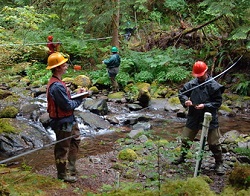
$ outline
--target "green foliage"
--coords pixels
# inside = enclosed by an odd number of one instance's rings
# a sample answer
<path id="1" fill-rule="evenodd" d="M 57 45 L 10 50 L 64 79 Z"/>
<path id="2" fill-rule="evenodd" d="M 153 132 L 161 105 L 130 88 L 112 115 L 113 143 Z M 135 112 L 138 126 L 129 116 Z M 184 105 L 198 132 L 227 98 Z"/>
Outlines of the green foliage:
<path id="1" fill-rule="evenodd" d="M 145 70 L 138 73 L 135 73 L 135 81 L 138 82 L 146 82 L 151 83 L 153 81 L 154 77 L 152 73 L 149 71 Z"/>
<path id="2" fill-rule="evenodd" d="M 250 158 L 250 149 L 248 148 L 235 148 L 233 151 L 238 154 L 241 155 L 246 156 Z"/>
<path id="3" fill-rule="evenodd" d="M 187 68 L 183 67 L 173 67 L 170 71 L 166 73 L 165 78 L 166 81 L 170 81 L 176 83 L 178 83 L 186 79 L 190 74 L 190 72 L 185 69 Z"/>
<path id="4" fill-rule="evenodd" d="M 233 85 L 232 88 L 232 89 L 236 91 L 237 94 L 244 95 L 248 95 L 250 93 L 249 88 L 250 90 L 250 82 L 247 77 L 246 75 L 242 74 L 234 74 L 234 77 L 235 75 L 238 79 L 238 82 Z"/>
<path id="5" fill-rule="evenodd" d="M 165 0 L 164 5 L 167 8 L 173 11 L 184 13 L 187 7 L 187 2 L 184 0 L 174 0 L 176 1 L 169 0 Z"/>
<path id="6" fill-rule="evenodd" d="M 130 82 L 134 80 L 130 77 L 129 73 L 124 72 L 120 72 L 117 76 L 116 78 L 118 83 L 123 87 L 124 87 Z"/>
<path id="7" fill-rule="evenodd" d="M 10 30 L 13 31 L 18 34 L 19 32 L 23 37 L 29 31 L 35 31 L 39 30 L 39 25 L 43 23 L 49 18 L 52 16 L 48 14 L 39 14 L 36 9 L 32 6 L 16 7 L 12 8 L 12 7 L 5 6 L 2 10 L 0 14 L 0 22 L 1 26 L 5 28 L 6 30 Z M 9 37 L 4 37 L 5 41 L 9 39 Z"/>
<path id="8" fill-rule="evenodd" d="M 31 83 L 37 83 L 41 86 L 47 84 L 48 81 L 52 74 L 50 70 L 46 70 L 46 65 L 39 63 L 34 63 L 34 64 L 26 68 L 25 73 L 26 71 L 27 76 L 29 79 Z"/>
<path id="9" fill-rule="evenodd" d="M 89 74 L 90 78 L 91 78 L 93 86 L 94 85 L 99 84 L 104 85 L 108 85 L 110 84 L 110 80 L 107 73 L 106 69 L 100 69 L 102 70 L 90 71 Z"/>

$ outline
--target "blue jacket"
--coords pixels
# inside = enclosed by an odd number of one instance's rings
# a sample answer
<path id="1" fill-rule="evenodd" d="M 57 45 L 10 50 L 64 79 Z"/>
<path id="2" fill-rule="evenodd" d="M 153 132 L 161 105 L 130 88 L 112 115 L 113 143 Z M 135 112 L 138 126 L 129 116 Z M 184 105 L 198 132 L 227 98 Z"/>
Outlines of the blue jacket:
<path id="1" fill-rule="evenodd" d="M 111 59 L 108 59 L 104 60 L 104 64 L 106 64 L 108 69 L 116 67 L 119 67 L 120 65 L 120 60 L 121 62 L 120 57 L 118 53 L 113 53 L 110 58 Z"/>

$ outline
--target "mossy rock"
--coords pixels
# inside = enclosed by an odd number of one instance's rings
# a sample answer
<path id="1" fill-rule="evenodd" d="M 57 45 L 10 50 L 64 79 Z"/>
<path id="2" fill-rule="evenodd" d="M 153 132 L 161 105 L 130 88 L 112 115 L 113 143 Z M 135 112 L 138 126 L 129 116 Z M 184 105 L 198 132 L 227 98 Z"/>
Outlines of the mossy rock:
<path id="1" fill-rule="evenodd" d="M 132 161 L 136 160 L 138 156 L 137 155 L 134 150 L 127 148 L 122 150 L 121 150 L 118 155 L 118 158 L 121 160 L 125 160 Z"/>
<path id="2" fill-rule="evenodd" d="M 15 118 L 18 113 L 18 109 L 12 106 L 7 106 L 1 111 L 0 112 L 0 117 L 3 118 Z"/>
<path id="3" fill-rule="evenodd" d="M 8 90 L 4 90 L 0 89 L 0 99 L 3 99 L 11 95 L 13 94 L 9 91 Z"/>
<path id="4" fill-rule="evenodd" d="M 73 80 L 73 84 L 77 86 L 84 87 L 88 87 L 88 89 L 91 85 L 91 82 L 90 78 L 84 75 L 79 75 Z"/>
<path id="5" fill-rule="evenodd" d="M 63 82 L 68 83 L 73 83 L 74 79 L 70 77 L 66 77 L 62 79 Z"/>
<path id="6" fill-rule="evenodd" d="M 180 104 L 180 101 L 178 97 L 172 97 L 168 99 L 169 104 L 173 105 L 177 105 Z"/>
<path id="7" fill-rule="evenodd" d="M 17 133 L 21 131 L 18 129 L 17 128 L 13 123 L 11 118 L 1 118 L 0 121 L 0 134 L 3 133 Z"/>
<path id="8" fill-rule="evenodd" d="M 222 104 L 219 109 L 230 113 L 231 111 L 232 113 L 232 109 L 231 109 L 227 106 Z"/>
<path id="9" fill-rule="evenodd" d="M 108 95 L 108 98 L 111 99 L 122 99 L 124 96 L 124 92 L 115 92 L 117 93 L 112 93 Z"/>
<path id="10" fill-rule="evenodd" d="M 98 94 L 99 92 L 98 88 L 95 86 L 93 86 L 89 88 L 89 91 L 93 93 L 94 94 Z"/>

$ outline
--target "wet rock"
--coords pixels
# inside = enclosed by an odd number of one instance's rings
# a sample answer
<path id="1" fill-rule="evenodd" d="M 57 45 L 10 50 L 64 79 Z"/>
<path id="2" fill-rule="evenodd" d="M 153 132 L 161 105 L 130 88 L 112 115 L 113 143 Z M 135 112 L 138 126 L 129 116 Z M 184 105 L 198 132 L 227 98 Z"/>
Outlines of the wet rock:
<path id="1" fill-rule="evenodd" d="M 42 130 L 35 127 L 24 122 L 20 121 L 16 119 L 11 119 L 11 124 L 15 127 L 19 127 L 16 129 L 20 129 L 20 133 L 12 133 L 4 134 L 0 135 L 0 155 L 3 156 L 11 156 L 16 155 L 25 151 L 26 150 L 30 149 L 39 148 L 51 142 L 51 138 L 46 134 Z"/>
<path id="2" fill-rule="evenodd" d="M 140 133 L 141 133 L 145 130 L 142 129 L 138 129 L 140 130 L 131 130 L 129 134 L 128 133 L 128 137 L 133 138 Z"/>
<path id="3" fill-rule="evenodd" d="M 111 127 L 109 126 L 111 126 L 109 122 L 102 118 L 98 115 L 90 112 L 76 112 L 76 114 L 75 115 L 83 119 L 84 122 L 88 124 L 88 125 L 94 129 L 107 129 Z"/>
<path id="4" fill-rule="evenodd" d="M 137 84 L 137 86 L 139 90 L 138 98 L 137 99 L 142 107 L 146 107 L 148 106 L 151 99 L 150 88 L 150 84 L 146 83 L 140 83 L 142 84 Z"/>
<path id="5" fill-rule="evenodd" d="M 128 104 L 127 107 L 132 111 L 137 111 L 142 109 L 143 107 L 138 104 Z"/>
<path id="6" fill-rule="evenodd" d="M 151 128 L 151 124 L 148 122 L 138 122 L 137 124 L 133 125 L 133 129 L 137 129 L 138 131 L 138 129 L 149 130 Z"/>
<path id="7" fill-rule="evenodd" d="M 222 137 L 221 139 L 220 139 L 222 143 L 234 143 L 236 140 L 240 135 L 239 131 L 235 130 L 233 130 L 226 132 Z"/>
<path id="8" fill-rule="evenodd" d="M 88 110 L 96 114 L 101 115 L 106 115 L 108 113 L 108 109 L 107 100 L 105 99 L 95 99 L 97 100 L 91 99 L 85 99 L 85 101 L 83 103 L 83 108 Z"/>
<path id="9" fill-rule="evenodd" d="M 32 88 L 31 91 L 32 98 L 33 96 L 34 98 L 40 96 L 38 95 L 46 94 L 46 86 L 42 86 L 44 87 L 34 88 Z"/>
<path id="10" fill-rule="evenodd" d="M 40 113 L 40 106 L 39 104 L 27 103 L 23 105 L 22 105 L 20 109 L 20 112 L 23 116 L 24 117 L 28 119 L 32 119 L 36 120 L 39 117 Z"/>
<path id="11" fill-rule="evenodd" d="M 113 115 L 108 115 L 107 117 L 106 115 L 106 120 L 107 120 L 112 124 L 117 125 L 115 124 L 119 124 L 119 120 Z"/>

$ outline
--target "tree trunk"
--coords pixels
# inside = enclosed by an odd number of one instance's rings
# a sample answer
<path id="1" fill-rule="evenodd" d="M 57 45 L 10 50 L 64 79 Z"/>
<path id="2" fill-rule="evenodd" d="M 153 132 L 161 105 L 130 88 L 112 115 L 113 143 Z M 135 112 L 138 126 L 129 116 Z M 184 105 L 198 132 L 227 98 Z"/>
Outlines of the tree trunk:
<path id="1" fill-rule="evenodd" d="M 112 18 L 113 27 L 112 36 L 112 43 L 111 41 L 112 46 L 117 46 L 115 47 L 119 48 L 119 27 L 120 11 L 120 0 L 112 0 L 114 4 L 115 11 Z"/>

